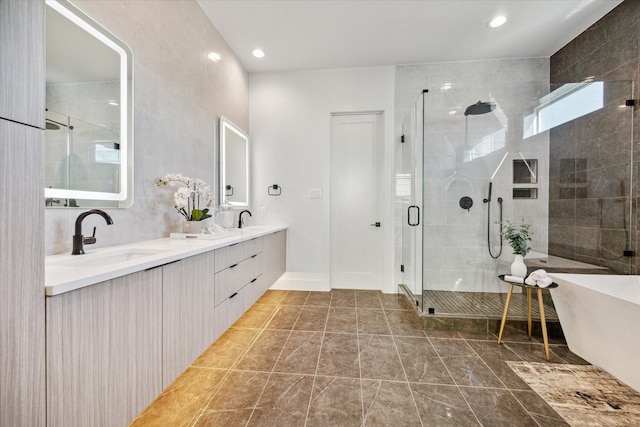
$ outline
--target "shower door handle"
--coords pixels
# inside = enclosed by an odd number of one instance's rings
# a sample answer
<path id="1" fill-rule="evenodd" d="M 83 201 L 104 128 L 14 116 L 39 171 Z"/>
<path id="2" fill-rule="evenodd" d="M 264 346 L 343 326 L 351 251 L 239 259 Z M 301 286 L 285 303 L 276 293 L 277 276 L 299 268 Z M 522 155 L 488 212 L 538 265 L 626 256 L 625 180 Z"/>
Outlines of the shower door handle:
<path id="1" fill-rule="evenodd" d="M 420 209 L 418 206 L 414 205 L 408 207 L 408 225 L 411 226 L 418 226 L 420 223 Z M 418 222 L 412 223 L 411 218 L 411 211 L 412 209 L 416 209 L 417 211 L 417 215 L 416 217 Z"/>

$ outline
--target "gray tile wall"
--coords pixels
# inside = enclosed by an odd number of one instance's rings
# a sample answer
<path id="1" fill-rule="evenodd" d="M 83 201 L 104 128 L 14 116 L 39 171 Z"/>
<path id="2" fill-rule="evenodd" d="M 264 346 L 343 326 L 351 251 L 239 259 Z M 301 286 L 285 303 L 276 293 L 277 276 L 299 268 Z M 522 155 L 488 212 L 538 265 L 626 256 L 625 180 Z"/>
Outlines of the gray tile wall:
<path id="1" fill-rule="evenodd" d="M 637 258 L 622 256 L 625 249 L 638 250 L 638 192 L 638 161 L 631 163 L 632 139 L 638 141 L 638 113 L 617 106 L 627 97 L 631 97 L 631 82 L 638 89 L 639 67 L 640 1 L 626 0 L 616 8 L 552 56 L 550 62 L 551 86 L 569 82 L 579 82 L 589 78 L 610 82 L 605 87 L 610 108 L 583 117 L 575 121 L 552 130 L 550 136 L 549 244 L 550 254 L 608 267 L 617 274 L 637 274 L 639 268 Z M 638 160 L 638 148 L 633 148 L 634 159 Z M 630 203 L 635 206 L 630 214 Z M 632 123 L 635 135 L 631 135 Z"/>

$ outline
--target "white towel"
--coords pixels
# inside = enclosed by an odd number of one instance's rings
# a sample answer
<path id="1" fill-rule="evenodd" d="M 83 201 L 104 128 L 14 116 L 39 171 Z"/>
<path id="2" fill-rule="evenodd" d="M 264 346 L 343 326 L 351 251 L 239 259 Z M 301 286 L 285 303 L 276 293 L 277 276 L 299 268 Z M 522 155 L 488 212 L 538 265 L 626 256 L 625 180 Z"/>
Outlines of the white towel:
<path id="1" fill-rule="evenodd" d="M 531 275 L 525 279 L 525 284 L 529 285 L 530 286 L 536 286 L 536 281 L 531 278 Z"/>
<path id="2" fill-rule="evenodd" d="M 520 277 L 508 275 L 505 275 L 504 278 L 505 281 L 509 282 L 520 283 L 524 283 L 524 279 Z"/>
<path id="3" fill-rule="evenodd" d="M 544 277 L 536 282 L 536 284 L 538 287 L 545 288 L 549 286 L 553 283 L 553 280 L 549 277 Z"/>
<path id="4" fill-rule="evenodd" d="M 539 269 L 532 272 L 529 277 L 535 281 L 537 282 L 538 281 L 548 276 L 546 271 L 542 269 Z"/>

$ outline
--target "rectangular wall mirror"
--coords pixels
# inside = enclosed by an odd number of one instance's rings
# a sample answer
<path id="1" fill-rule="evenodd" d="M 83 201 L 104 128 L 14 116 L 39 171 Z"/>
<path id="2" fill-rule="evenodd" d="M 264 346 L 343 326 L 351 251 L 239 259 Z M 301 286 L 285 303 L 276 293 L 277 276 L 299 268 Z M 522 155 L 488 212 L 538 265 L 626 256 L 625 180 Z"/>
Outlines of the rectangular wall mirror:
<path id="1" fill-rule="evenodd" d="M 220 180 L 219 199 L 221 204 L 241 207 L 245 207 L 249 205 L 249 142 L 247 134 L 225 118 L 221 116 L 220 121 Z"/>
<path id="2" fill-rule="evenodd" d="M 66 0 L 46 0 L 46 82 L 45 207 L 129 207 L 132 203 L 133 174 L 132 69 L 132 53 L 124 43 Z"/>

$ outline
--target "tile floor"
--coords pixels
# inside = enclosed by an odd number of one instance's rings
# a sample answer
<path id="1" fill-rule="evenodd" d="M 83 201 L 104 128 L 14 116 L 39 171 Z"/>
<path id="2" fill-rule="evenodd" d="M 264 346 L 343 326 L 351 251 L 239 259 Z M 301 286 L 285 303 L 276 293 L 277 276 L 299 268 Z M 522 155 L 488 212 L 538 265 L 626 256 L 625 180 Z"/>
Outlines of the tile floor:
<path id="1" fill-rule="evenodd" d="M 334 290 L 330 292 L 269 291 L 197 360 L 154 402 L 132 422 L 133 426 L 371 426 L 566 426 L 559 416 L 506 365 L 505 361 L 545 362 L 541 338 L 530 342 L 525 332 L 506 328 L 504 345 L 498 345 L 494 334 L 470 334 L 448 331 L 424 331 L 414 326 L 399 297 L 372 291 Z M 564 343 L 551 343 L 551 363 L 586 363 L 570 352 Z"/>

